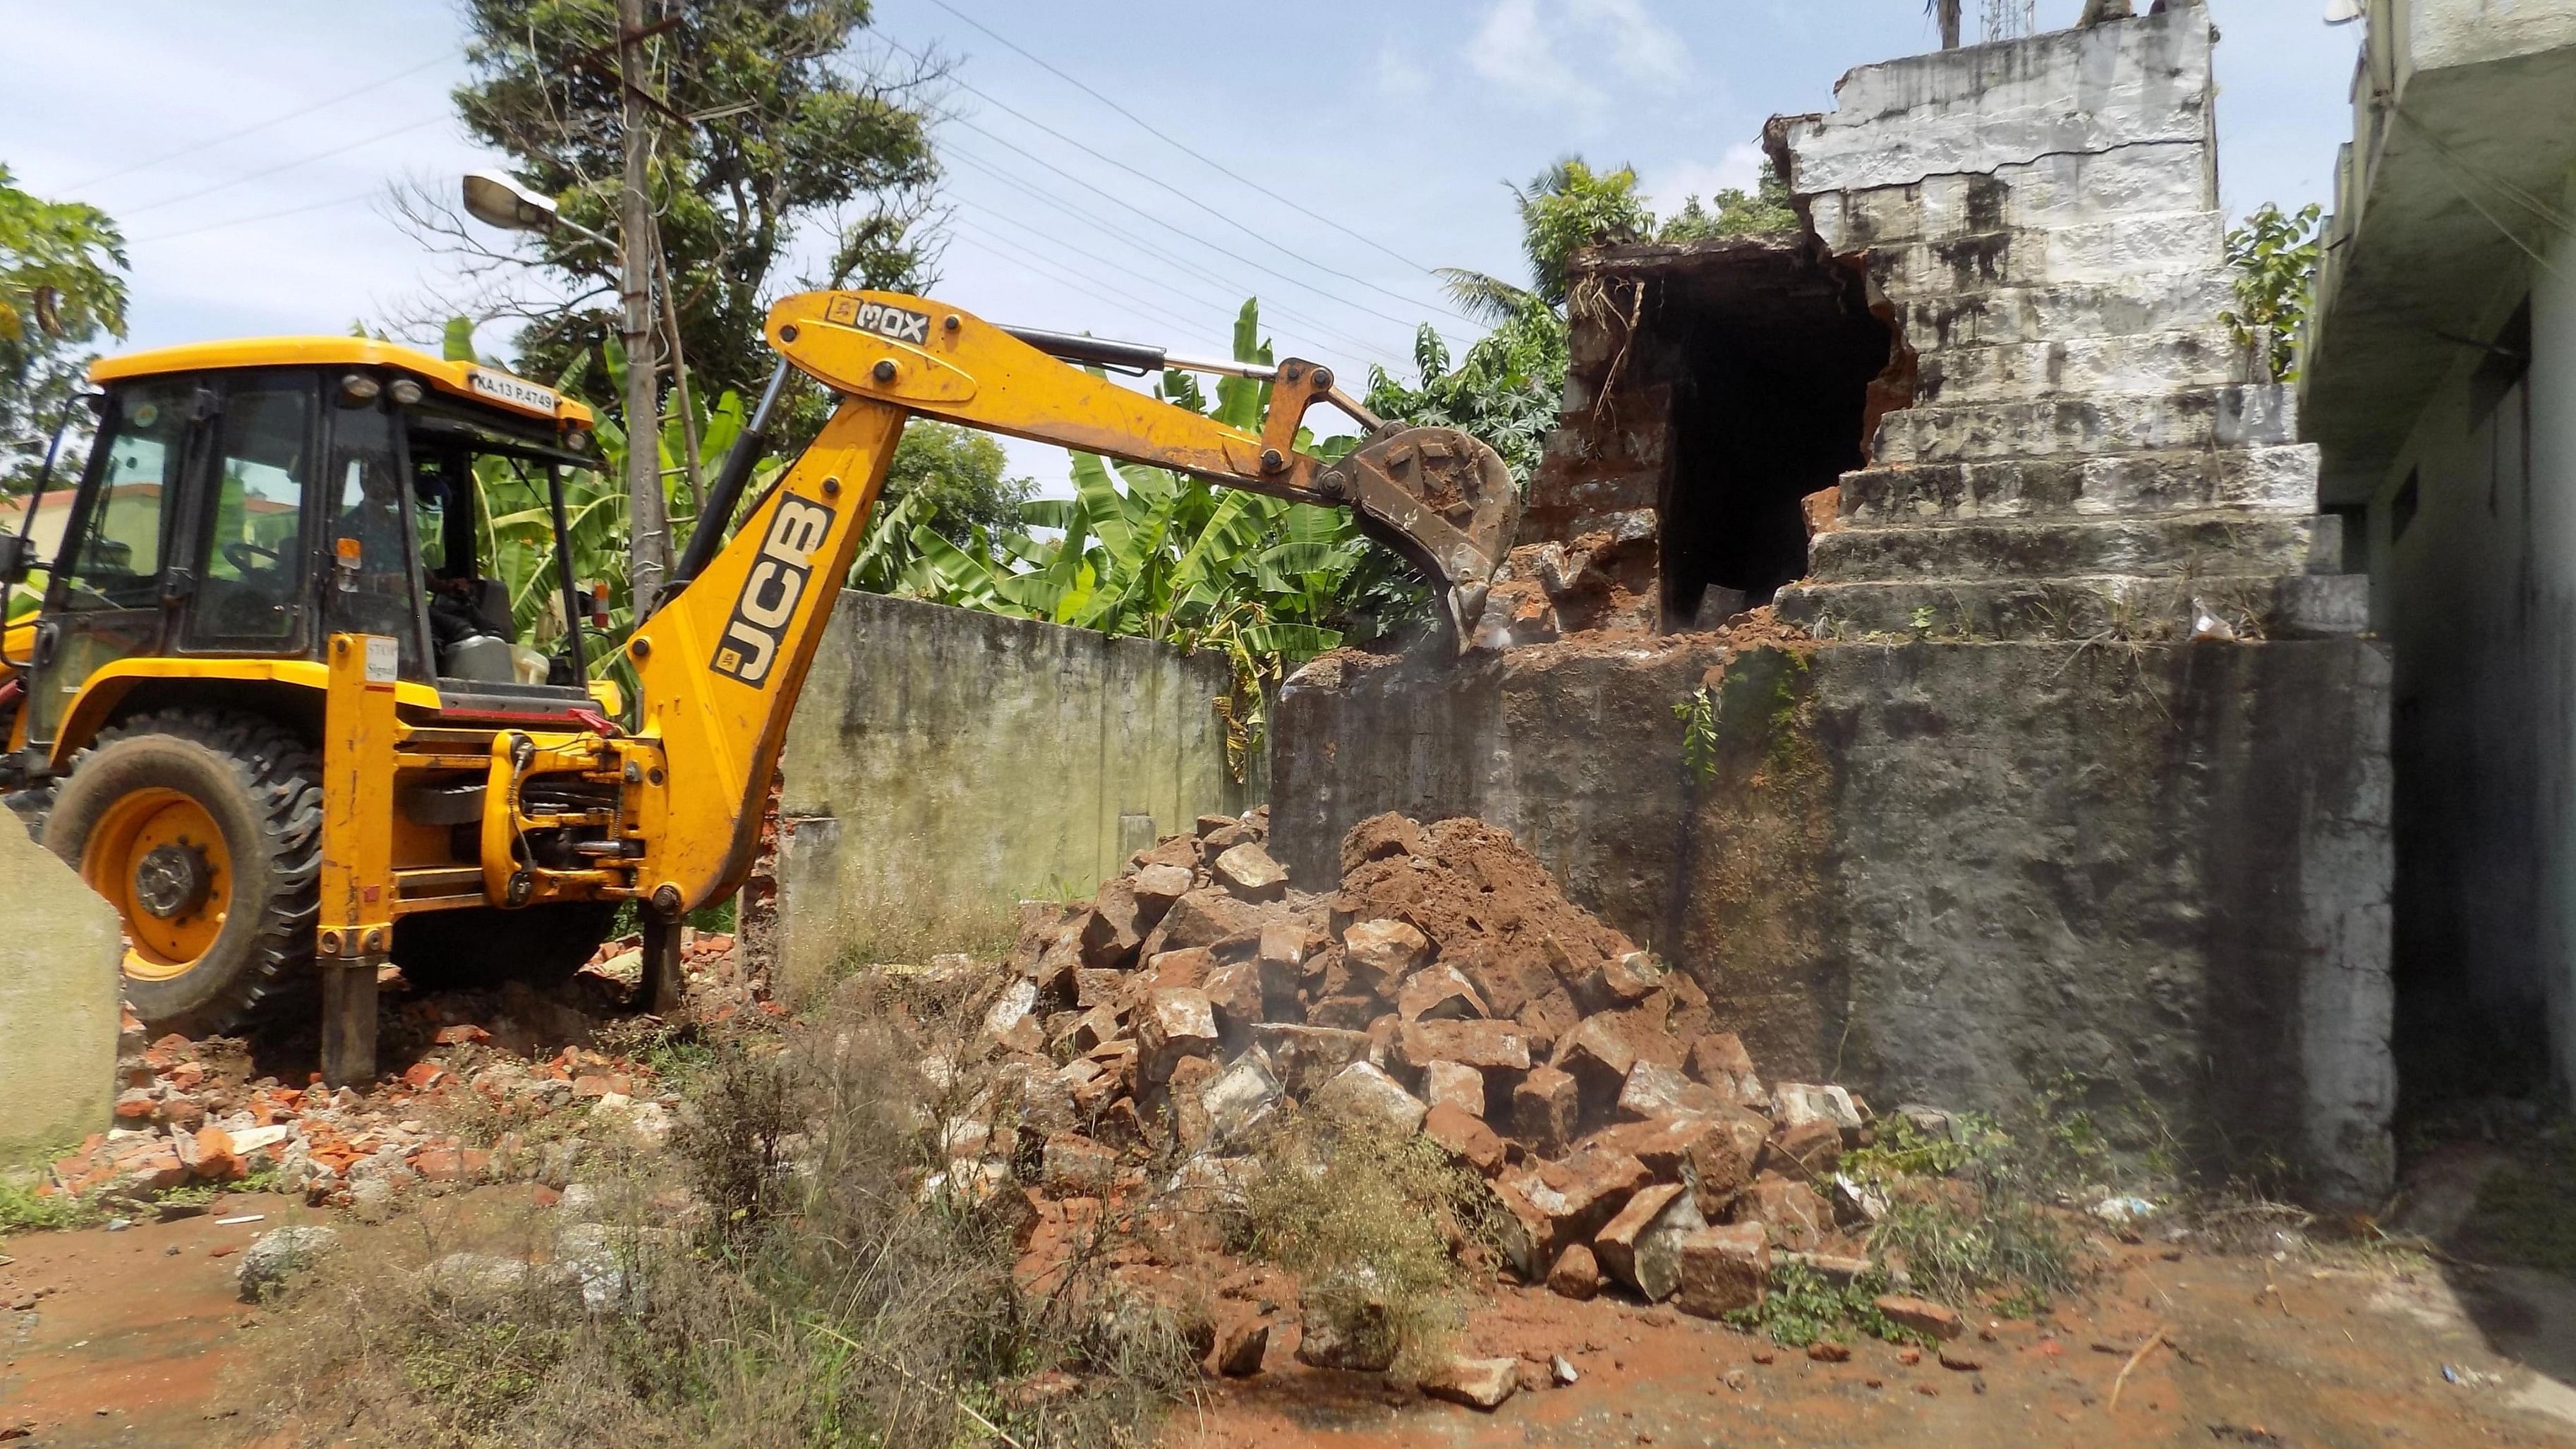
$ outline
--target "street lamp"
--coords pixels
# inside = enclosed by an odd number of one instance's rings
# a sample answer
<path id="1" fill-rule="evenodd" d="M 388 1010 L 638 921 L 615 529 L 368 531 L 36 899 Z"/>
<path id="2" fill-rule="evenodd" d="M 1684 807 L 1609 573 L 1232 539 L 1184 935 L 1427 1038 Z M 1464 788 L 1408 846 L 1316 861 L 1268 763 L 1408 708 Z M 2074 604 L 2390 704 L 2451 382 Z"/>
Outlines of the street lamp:
<path id="1" fill-rule="evenodd" d="M 613 249 L 616 244 L 607 237 L 563 218 L 554 199 L 530 190 L 505 173 L 494 169 L 466 173 L 462 179 L 462 198 L 466 211 L 477 219 L 501 229 L 537 233 L 560 228 Z"/>

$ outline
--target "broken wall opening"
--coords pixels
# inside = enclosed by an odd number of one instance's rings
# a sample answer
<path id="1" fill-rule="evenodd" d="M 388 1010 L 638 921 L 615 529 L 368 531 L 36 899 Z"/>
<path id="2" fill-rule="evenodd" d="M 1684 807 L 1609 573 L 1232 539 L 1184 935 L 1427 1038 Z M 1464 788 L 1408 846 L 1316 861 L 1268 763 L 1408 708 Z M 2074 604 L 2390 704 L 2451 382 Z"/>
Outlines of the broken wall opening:
<path id="1" fill-rule="evenodd" d="M 1807 572 L 1808 527 L 1801 500 L 1836 485 L 1841 473 L 1867 466 L 1866 442 L 1886 401 L 1875 385 L 1904 352 L 1890 325 L 1871 309 L 1865 274 L 1806 249 L 1764 245 L 1707 254 L 1661 278 L 1652 317 L 1640 323 L 1672 370 L 1674 417 L 1672 464 L 1660 499 L 1662 600 L 1667 629 L 1714 626 L 1731 613 L 1770 602 L 1776 590 Z"/>

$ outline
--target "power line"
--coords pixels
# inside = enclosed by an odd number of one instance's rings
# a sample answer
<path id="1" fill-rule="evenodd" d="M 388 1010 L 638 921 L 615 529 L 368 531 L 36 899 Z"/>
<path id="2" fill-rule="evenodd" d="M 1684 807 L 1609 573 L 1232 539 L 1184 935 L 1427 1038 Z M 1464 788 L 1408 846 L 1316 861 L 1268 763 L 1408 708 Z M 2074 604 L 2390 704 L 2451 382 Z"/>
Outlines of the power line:
<path id="1" fill-rule="evenodd" d="M 143 170 L 147 170 L 294 119 L 309 115 L 360 95 L 369 93 L 446 62 L 459 52 L 451 48 L 424 62 L 378 80 L 315 103 L 277 115 L 229 133 L 166 153 L 75 184 L 67 189 L 79 191 Z"/>
<path id="2" fill-rule="evenodd" d="M 1152 212 L 1022 150 L 1019 154 L 1049 171 L 1053 175 L 1132 212 L 1195 244 L 1343 307 L 1365 313 L 1398 326 L 1410 327 L 1418 324 L 1373 307 L 1344 298 L 1304 280 L 1214 243 Z M 952 112 L 947 118 L 1003 146 L 1011 147 L 1014 143 Z"/>
<path id="3" fill-rule="evenodd" d="M 1201 325 L 1132 293 L 1095 278 L 1089 278 L 1015 243 L 998 237 L 970 221 L 952 221 L 970 240 L 1025 268 L 1037 268 L 1051 280 L 1121 309 L 1139 309 L 1147 311 L 1168 327 L 1179 327 L 1184 332 L 1194 332 Z"/>
<path id="4" fill-rule="evenodd" d="M 1234 315 L 1239 311 L 1240 303 L 1216 300 L 1186 291 L 1168 281 L 1101 255 L 1073 245 L 1035 226 L 1018 220 L 990 206 L 958 198 L 957 203 L 971 207 L 990 219 L 1030 233 L 1039 239 L 1094 262 L 1113 269 L 1228 319 L 1228 333 Z M 1363 361 L 1378 362 L 1377 349 L 1361 342 L 1357 347 Z"/>
<path id="5" fill-rule="evenodd" d="M 963 89 L 1041 131 L 1098 160 L 1165 191 L 1306 266 L 1379 293 L 1408 306 L 1423 307 L 1426 303 L 1317 261 L 1279 243 L 1223 211 L 1135 167 L 1114 158 L 1018 110 L 961 78 L 955 82 Z M 880 34 L 878 39 L 917 62 L 927 63 L 926 58 Z M 1462 321 L 1472 321 L 1444 306 L 1430 304 L 1431 310 L 1444 312 Z M 1343 299 L 1336 299 L 1361 310 L 1371 310 Z M 1404 326 L 1403 318 L 1388 318 Z M 981 134 L 992 135 L 975 127 Z"/>
<path id="6" fill-rule="evenodd" d="M 335 147 L 186 193 L 141 206 L 122 208 L 120 214 L 127 217 L 198 198 L 257 180 L 385 140 L 395 136 L 436 124 L 446 119 L 442 116 L 423 119 Z"/>
<path id="7" fill-rule="evenodd" d="M 1418 271 L 1435 276 L 1434 269 L 1404 255 L 1334 219 L 1314 211 L 1291 198 L 1278 193 L 1189 146 L 1106 95 L 943 0 L 929 1 L 1045 70 L 1072 85 L 1167 144 L 1258 193 L 1350 237 Z"/>
<path id="8" fill-rule="evenodd" d="M 136 239 L 133 244 L 138 245 L 158 242 L 326 209 L 344 206 L 372 199 L 377 193 L 371 190 L 330 200 L 311 203 L 223 221 L 192 226 L 179 230 Z"/>
<path id="9" fill-rule="evenodd" d="M 992 177 L 1015 190 L 1080 219 L 1106 234 L 1209 284 L 1227 291 L 1246 290 L 1190 261 L 1137 238 L 1085 211 L 961 148 L 948 147 L 944 154 Z M 1375 343 L 1319 320 L 1275 304 L 1269 309 L 1276 317 L 1313 330 L 1317 334 L 1335 337 L 1364 356 L 1374 357 L 1380 350 Z"/>

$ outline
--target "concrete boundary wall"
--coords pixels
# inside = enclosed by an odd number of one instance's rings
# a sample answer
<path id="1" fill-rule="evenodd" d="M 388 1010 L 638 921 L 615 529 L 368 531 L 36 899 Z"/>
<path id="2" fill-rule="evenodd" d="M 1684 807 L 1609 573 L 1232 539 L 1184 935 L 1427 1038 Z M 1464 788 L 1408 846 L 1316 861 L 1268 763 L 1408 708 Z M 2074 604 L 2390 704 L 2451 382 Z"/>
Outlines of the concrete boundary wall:
<path id="1" fill-rule="evenodd" d="M 1214 651 L 1189 657 L 1171 645 L 854 591 L 843 596 L 825 636 L 786 741 L 777 850 L 774 978 L 789 990 L 821 980 L 847 955 L 881 939 L 879 917 L 955 922 L 1024 896 L 1089 893 L 1134 850 L 1211 812 L 1238 813 L 1260 796 L 1261 778 L 1239 787 L 1226 774 L 1223 725 L 1213 705 L 1230 683 L 1228 663 Z"/>

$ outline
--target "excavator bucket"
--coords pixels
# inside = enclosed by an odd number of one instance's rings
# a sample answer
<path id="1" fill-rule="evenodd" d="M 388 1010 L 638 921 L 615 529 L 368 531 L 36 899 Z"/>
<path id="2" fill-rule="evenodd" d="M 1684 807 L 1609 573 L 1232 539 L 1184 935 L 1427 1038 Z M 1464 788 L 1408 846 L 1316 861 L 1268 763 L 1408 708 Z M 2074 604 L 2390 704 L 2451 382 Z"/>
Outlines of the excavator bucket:
<path id="1" fill-rule="evenodd" d="M 1318 485 L 1354 505 L 1362 531 L 1403 556 L 1434 585 L 1462 652 L 1471 640 L 1491 582 L 1511 544 L 1520 509 L 1517 487 L 1508 469 L 1492 448 L 1458 429 L 1418 425 L 1383 432 L 1319 473 Z"/>

